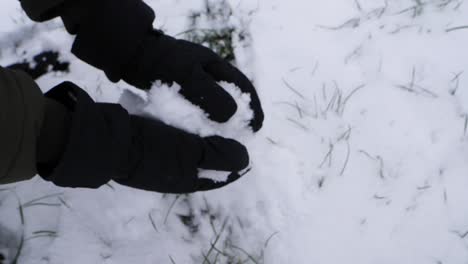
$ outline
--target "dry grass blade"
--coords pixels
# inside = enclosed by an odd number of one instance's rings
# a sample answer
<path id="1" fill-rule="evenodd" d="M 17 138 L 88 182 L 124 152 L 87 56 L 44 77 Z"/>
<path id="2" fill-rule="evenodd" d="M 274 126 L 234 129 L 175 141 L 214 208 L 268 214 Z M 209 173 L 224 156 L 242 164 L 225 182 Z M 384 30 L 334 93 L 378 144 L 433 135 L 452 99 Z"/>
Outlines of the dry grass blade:
<path id="1" fill-rule="evenodd" d="M 217 263 L 217 260 L 219 257 L 221 255 L 225 257 L 228 257 L 229 259 L 230 255 L 224 252 L 223 252 L 219 249 L 212 243 L 211 242 L 211 246 L 213 247 L 213 251 L 214 249 L 217 253 L 217 255 L 215 257 L 214 263 Z"/>
<path id="2" fill-rule="evenodd" d="M 345 139 L 347 140 L 349 139 L 351 135 L 352 129 L 351 127 L 347 127 L 349 128 L 341 135 L 337 138 L 336 142 L 339 142 Z"/>
<path id="3" fill-rule="evenodd" d="M 12 192 L 17 200 L 18 204 L 18 209 L 19 211 L 22 228 L 21 236 L 19 246 L 18 244 L 18 249 L 13 259 L 12 264 L 17 264 L 20 262 L 18 262 L 22 252 L 24 245 L 24 240 L 25 242 L 24 236 L 25 236 L 24 232 L 25 226 L 25 220 L 23 207 L 21 201 L 16 192 L 12 191 Z"/>
<path id="4" fill-rule="evenodd" d="M 279 101 L 281 102 L 276 102 L 273 104 L 277 104 L 289 106 L 292 108 L 293 108 L 298 112 L 298 116 L 301 118 L 303 118 L 305 114 L 309 115 L 309 114 L 305 112 L 306 111 L 302 109 L 297 102 L 296 100 L 295 103 L 295 104 L 285 101 Z"/>
<path id="5" fill-rule="evenodd" d="M 454 76 L 451 80 L 451 82 L 453 82 L 457 80 L 459 80 L 460 76 L 464 73 L 464 71 L 460 71 L 460 72 L 454 74 Z"/>
<path id="6" fill-rule="evenodd" d="M 278 142 L 277 142 L 271 138 L 270 137 L 266 137 L 266 138 L 270 143 L 274 145 L 278 145 Z"/>
<path id="7" fill-rule="evenodd" d="M 20 216 L 21 223 L 24 227 L 25 223 L 24 210 L 24 209 L 22 205 L 20 204 L 18 208 Z"/>
<path id="8" fill-rule="evenodd" d="M 448 196 L 447 191 L 444 187 L 443 197 L 444 203 L 445 204 L 447 205 L 448 200 Z"/>
<path id="9" fill-rule="evenodd" d="M 375 156 L 373 156 L 367 152 L 363 150 L 358 150 L 360 151 L 358 152 L 363 154 L 370 159 L 374 161 L 378 162 L 379 166 L 379 175 L 382 180 L 385 180 L 384 169 L 384 161 L 382 157 L 378 155 L 374 157 Z"/>
<path id="10" fill-rule="evenodd" d="M 37 231 L 33 232 L 34 235 L 45 234 L 52 234 L 54 235 L 58 232 L 54 231 L 44 230 L 39 230 L 41 231 Z"/>
<path id="11" fill-rule="evenodd" d="M 26 241 L 38 238 L 54 238 L 58 237 L 57 233 L 56 231 L 42 230 L 41 231 L 37 231 L 33 232 L 33 236 L 26 239 L 24 240 Z"/>
<path id="12" fill-rule="evenodd" d="M 363 45 L 361 44 L 356 48 L 348 55 L 345 57 L 345 61 L 344 59 L 345 64 L 347 64 L 354 58 L 359 58 L 357 57 L 361 56 L 363 49 Z"/>
<path id="13" fill-rule="evenodd" d="M 306 99 L 305 96 L 298 91 L 290 84 L 283 78 L 282 80 L 285 85 L 298 96 L 303 99 Z"/>
<path id="14" fill-rule="evenodd" d="M 379 175 L 382 180 L 386 179 L 385 178 L 384 171 L 384 162 L 382 157 L 378 156 L 376 157 L 379 162 L 379 167 L 380 165 L 379 171 Z"/>
<path id="15" fill-rule="evenodd" d="M 466 238 L 468 235 L 468 231 L 464 232 L 456 231 L 457 230 L 451 232 L 455 234 L 458 236 L 462 239 Z"/>
<path id="16" fill-rule="evenodd" d="M 317 61 L 311 73 L 312 76 L 314 76 L 317 71 L 319 66 L 319 62 Z"/>
<path id="17" fill-rule="evenodd" d="M 149 219 L 154 230 L 159 233 L 159 232 L 156 225 L 151 213 L 150 211 L 148 214 Z"/>
<path id="18" fill-rule="evenodd" d="M 62 191 L 61 193 L 55 193 L 47 195 L 42 196 L 38 198 L 31 200 L 23 204 L 24 207 L 28 207 L 32 205 L 33 204 L 38 204 L 36 203 L 45 199 L 56 197 L 63 195 Z"/>
<path id="19" fill-rule="evenodd" d="M 422 92 L 432 98 L 438 98 L 438 95 L 435 93 L 425 88 L 418 86 Z"/>
<path id="20" fill-rule="evenodd" d="M 468 114 L 465 114 L 464 117 L 464 136 L 466 136 L 468 128 Z"/>
<path id="21" fill-rule="evenodd" d="M 352 90 L 345 98 L 343 101 L 343 105 L 345 105 L 353 95 L 363 88 L 367 86 L 364 84 L 362 84 Z"/>
<path id="22" fill-rule="evenodd" d="M 301 108 L 299 106 L 297 102 L 295 102 L 295 105 L 298 112 L 299 117 L 302 118 L 303 118 L 303 112 Z"/>
<path id="23" fill-rule="evenodd" d="M 447 33 L 455 31 L 464 29 L 468 29 L 468 25 L 464 25 L 466 26 L 459 26 L 446 29 L 445 32 Z"/>
<path id="24" fill-rule="evenodd" d="M 37 202 L 35 203 L 31 203 L 23 206 L 23 208 L 27 208 L 37 206 L 44 206 L 55 207 L 59 207 L 63 204 L 59 203 L 49 203 L 41 202 Z"/>
<path id="25" fill-rule="evenodd" d="M 319 168 L 322 168 L 325 164 L 328 159 L 329 166 L 331 163 L 331 157 L 334 149 L 334 145 L 330 143 L 329 148 L 329 150 L 325 156 L 323 160 L 319 166 Z"/>
<path id="26" fill-rule="evenodd" d="M 366 85 L 367 84 L 364 84 L 360 85 L 351 91 L 350 94 L 347 95 L 343 101 L 341 110 L 341 114 L 343 113 L 346 105 L 350 99 L 351 98 L 360 90 L 364 88 Z"/>
<path id="27" fill-rule="evenodd" d="M 421 15 L 422 14 L 427 3 L 424 3 L 419 0 L 414 0 L 415 4 L 415 5 L 404 9 L 396 13 L 395 15 L 398 15 L 413 11 L 412 12 L 412 17 L 414 18 Z"/>
<path id="28" fill-rule="evenodd" d="M 206 264 L 211 264 L 210 259 L 209 261 L 208 256 L 203 253 L 202 254 L 202 255 L 204 259 L 203 263 L 202 264 L 208 263 Z"/>
<path id="29" fill-rule="evenodd" d="M 71 210 L 71 208 L 68 204 L 63 198 L 59 196 L 58 198 L 62 205 L 63 204 L 67 209 Z"/>
<path id="30" fill-rule="evenodd" d="M 115 187 L 111 184 L 109 183 L 104 184 L 112 190 L 115 191 Z"/>
<path id="31" fill-rule="evenodd" d="M 25 240 L 24 239 L 24 231 L 23 231 L 20 241 L 20 243 L 18 247 L 18 249 L 16 253 L 14 258 L 13 259 L 12 264 L 16 264 L 20 263 L 18 262 L 22 252 L 24 245 Z"/>
<path id="32" fill-rule="evenodd" d="M 166 225 L 169 215 L 171 211 L 180 197 L 182 195 L 176 195 L 175 199 L 174 200 L 169 208 L 165 217 L 164 224 L 165 225 Z"/>
<path id="33" fill-rule="evenodd" d="M 218 251 L 217 254 L 216 254 L 214 262 L 215 264 L 218 263 L 218 259 L 220 255 L 220 254 Z"/>
<path id="34" fill-rule="evenodd" d="M 374 199 L 379 200 L 384 200 L 388 199 L 388 197 L 382 196 L 375 194 L 373 197 Z"/>
<path id="35" fill-rule="evenodd" d="M 411 93 L 416 93 L 417 95 L 417 92 L 413 89 L 404 85 L 396 85 L 394 86 L 403 90 Z"/>
<path id="36" fill-rule="evenodd" d="M 318 118 L 319 111 L 318 110 L 318 104 L 316 95 L 314 93 L 314 113 L 313 117 L 316 118 Z"/>
<path id="37" fill-rule="evenodd" d="M 275 232 L 268 237 L 264 244 L 264 248 L 267 248 L 269 243 L 271 240 L 273 238 L 280 233 L 277 231 Z"/>
<path id="38" fill-rule="evenodd" d="M 210 243 L 211 244 L 211 248 L 209 250 L 206 255 L 203 255 L 205 259 L 203 263 L 204 264 L 207 260 L 209 264 L 209 257 L 213 251 L 220 238 L 224 231 L 228 221 L 228 219 L 227 217 L 224 221 L 220 231 L 217 233 L 215 233 L 216 236 L 214 242 Z"/>
<path id="39" fill-rule="evenodd" d="M 396 34 L 402 31 L 402 30 L 409 29 L 416 27 L 416 25 L 402 25 L 404 26 L 399 26 L 394 29 L 395 30 L 390 31 L 390 34 Z"/>
<path id="40" fill-rule="evenodd" d="M 354 0 L 355 4 L 356 4 L 356 8 L 357 8 L 359 12 L 362 12 L 363 10 L 361 5 L 358 0 Z"/>
<path id="41" fill-rule="evenodd" d="M 340 175 L 341 177 L 344 173 L 349 161 L 350 155 L 351 150 L 350 147 L 349 141 L 345 142 L 347 143 L 347 153 L 346 157 L 345 162 L 342 169 L 340 173 Z"/>
<path id="42" fill-rule="evenodd" d="M 374 161 L 378 160 L 366 151 L 362 150 L 359 150 L 358 152 L 365 155 L 365 156 Z"/>
<path id="43" fill-rule="evenodd" d="M 286 119 L 300 128 L 307 132 L 309 131 L 309 128 L 297 121 L 291 118 L 288 118 Z"/>
<path id="44" fill-rule="evenodd" d="M 332 109 L 335 104 L 335 103 L 341 95 L 341 91 L 339 89 L 335 89 L 335 91 L 326 108 L 324 112 L 328 112 L 331 108 Z"/>
<path id="45" fill-rule="evenodd" d="M 388 6 L 388 0 L 385 0 L 384 7 L 376 9 L 375 12 L 377 13 L 377 17 L 380 19 L 387 10 Z"/>
<path id="46" fill-rule="evenodd" d="M 415 66 L 413 66 L 411 76 L 411 80 L 409 85 L 411 89 L 414 87 L 416 79 L 416 70 Z"/>
<path id="47" fill-rule="evenodd" d="M 417 187 L 417 190 L 423 191 L 431 188 L 433 186 L 427 185 L 425 186 L 421 186 Z"/>
<path id="48" fill-rule="evenodd" d="M 316 26 L 323 29 L 332 30 L 338 30 L 346 28 L 356 28 L 360 25 L 361 21 L 361 19 L 359 18 L 352 18 L 342 24 L 338 26 L 328 26 L 318 25 Z"/>
<path id="49" fill-rule="evenodd" d="M 253 256 L 243 249 L 234 245 L 231 245 L 231 247 L 240 251 L 246 255 L 253 263 L 258 264 L 258 262 Z"/>

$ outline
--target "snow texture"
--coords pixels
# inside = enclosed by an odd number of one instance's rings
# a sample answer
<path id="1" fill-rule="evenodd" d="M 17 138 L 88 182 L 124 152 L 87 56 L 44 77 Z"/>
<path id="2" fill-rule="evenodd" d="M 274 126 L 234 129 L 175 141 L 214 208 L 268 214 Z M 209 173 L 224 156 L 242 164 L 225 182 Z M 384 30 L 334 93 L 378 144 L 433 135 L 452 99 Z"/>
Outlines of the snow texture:
<path id="1" fill-rule="evenodd" d="M 141 96 L 129 90 L 124 91 L 119 101 L 130 113 L 138 115 L 147 116 L 161 121 L 168 125 L 176 127 L 185 131 L 205 137 L 216 135 L 238 139 L 245 137 L 252 136 L 248 123 L 252 119 L 253 113 L 249 106 L 250 100 L 250 95 L 241 92 L 239 88 L 232 84 L 225 82 L 220 82 L 219 85 L 227 91 L 234 99 L 238 106 L 238 110 L 232 118 L 227 123 L 218 123 L 210 120 L 208 115 L 202 109 L 186 100 L 179 94 L 180 86 L 176 84 L 170 87 L 162 84 L 155 84 L 145 97 Z"/>
<path id="2" fill-rule="evenodd" d="M 468 33 L 466 22 L 468 4 L 462 0 L 338 0 L 320 1 L 290 0 L 227 1 L 232 8 L 232 17 L 224 22 L 237 27 L 247 27 L 250 37 L 247 42 L 236 38 L 235 51 L 238 66 L 255 81 L 266 115 L 263 129 L 253 136 L 244 126 L 249 113 L 242 109 L 229 124 L 221 125 L 210 122 L 200 110 L 184 101 L 175 91 L 179 88 L 158 85 L 148 95 L 122 82 L 115 84 L 109 82 L 102 73 L 76 59 L 69 51 L 73 38 L 67 34 L 58 20 L 35 26 L 20 10 L 18 1 L 8 0 L 0 3 L 0 65 L 6 65 L 48 49 L 60 50 L 63 59 L 71 62 L 69 74 L 48 74 L 37 81 L 44 91 L 65 80 L 70 80 L 85 88 L 96 101 L 120 102 L 133 112 L 152 116 L 172 125 L 203 135 L 220 134 L 241 140 L 248 148 L 254 167 L 245 177 L 221 190 L 185 196 L 165 195 L 126 188 L 113 182 L 96 190 L 57 188 L 37 177 L 29 182 L 0 187 L 0 236 L 0 251 L 12 260 L 19 253 L 19 263 L 116 263 L 274 263 L 305 263 L 420 264 L 429 263 L 460 264 L 468 262 L 468 127 L 467 53 Z M 195 10 L 202 10 L 205 1 L 147 0 L 159 15 L 154 25 L 179 38 L 190 28 L 187 17 Z M 249 98 L 237 94 L 243 106 Z"/>

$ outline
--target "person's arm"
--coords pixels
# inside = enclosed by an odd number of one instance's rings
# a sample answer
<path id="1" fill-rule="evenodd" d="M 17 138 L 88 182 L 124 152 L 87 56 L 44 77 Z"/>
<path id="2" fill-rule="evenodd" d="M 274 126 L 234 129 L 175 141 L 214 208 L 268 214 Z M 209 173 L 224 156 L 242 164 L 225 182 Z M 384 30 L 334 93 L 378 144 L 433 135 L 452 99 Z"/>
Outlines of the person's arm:
<path id="1" fill-rule="evenodd" d="M 86 92 L 73 83 L 65 82 L 55 87 L 44 95 L 32 78 L 25 73 L 0 67 L 0 185 L 28 180 L 38 174 L 44 179 L 62 187 L 98 188 L 112 180 L 131 187 L 152 191 L 168 193 L 185 193 L 210 190 L 220 188 L 238 179 L 242 176 L 239 172 L 245 169 L 249 163 L 249 158 L 246 148 L 241 144 L 233 140 L 219 137 L 201 137 L 164 124 L 162 122 L 131 115 L 118 104 L 95 103 Z M 223 183 L 197 177 L 199 169 L 225 171 L 230 173 L 229 179 Z"/>
<path id="2" fill-rule="evenodd" d="M 8 184 L 28 180 L 35 176 L 39 166 L 55 167 L 62 156 L 66 145 L 70 127 L 70 114 L 63 104 L 43 96 L 40 89 L 31 76 L 20 70 L 13 70 L 15 65 L 11 65 L 6 68 L 0 67 L 0 184 Z"/>
<path id="3" fill-rule="evenodd" d="M 238 179 L 242 176 L 240 172 L 249 165 L 249 157 L 246 148 L 235 140 L 218 137 L 201 137 L 167 125 L 159 121 L 131 115 L 121 106 L 117 104 L 101 103 L 96 102 L 83 90 L 71 82 L 64 82 L 46 93 L 46 97 L 61 103 L 70 111 L 71 122 L 65 148 L 57 164 L 39 164 L 38 171 L 43 178 L 59 186 L 66 187 L 97 188 L 112 180 L 128 186 L 144 190 L 168 193 L 186 193 L 210 190 L 220 188 Z M 226 182 L 216 182 L 212 180 L 199 178 L 198 173 L 199 169 L 225 171 L 230 174 Z"/>
<path id="4" fill-rule="evenodd" d="M 36 146 L 42 124 L 44 113 L 44 98 L 39 88 L 33 80 L 27 75 L 19 71 L 13 71 L 0 67 L 0 173 L 0 184 L 6 184 L 13 183 L 30 179 L 36 175 Z"/>

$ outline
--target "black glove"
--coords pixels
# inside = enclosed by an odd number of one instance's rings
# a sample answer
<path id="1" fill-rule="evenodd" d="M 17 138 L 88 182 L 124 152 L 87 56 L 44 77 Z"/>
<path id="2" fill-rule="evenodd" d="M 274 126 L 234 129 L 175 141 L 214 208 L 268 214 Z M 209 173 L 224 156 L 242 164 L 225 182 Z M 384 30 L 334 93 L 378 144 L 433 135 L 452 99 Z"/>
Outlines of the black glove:
<path id="1" fill-rule="evenodd" d="M 161 122 L 132 115 L 131 122 L 133 137 L 133 155 L 138 155 L 135 165 L 128 178 L 115 180 L 120 183 L 135 188 L 166 193 L 187 193 L 199 191 L 203 191 L 220 188 L 240 178 L 239 172 L 248 166 L 249 158 L 246 148 L 236 141 L 219 137 L 218 136 L 203 138 L 166 125 Z M 198 178 L 198 169 L 224 171 L 231 172 L 226 182 L 216 182 L 210 179 Z"/>
<path id="2" fill-rule="evenodd" d="M 259 99 L 254 87 L 247 77 L 208 48 L 189 42 L 172 38 L 152 29 L 152 24 L 155 17 L 153 10 L 141 0 L 119 0 L 118 3 L 112 0 L 65 1 L 57 10 L 61 17 L 68 32 L 77 34 L 71 51 L 80 59 L 104 71 L 110 80 L 117 81 L 123 79 L 130 84 L 142 89 L 149 89 L 154 81 L 176 82 L 182 87 L 181 92 L 187 99 L 204 109 L 213 120 L 221 122 L 227 121 L 236 111 L 237 107 L 234 101 L 222 88 L 217 85 L 215 81 L 225 81 L 236 84 L 243 92 L 251 95 L 251 107 L 254 112 L 254 117 L 251 123 L 253 130 L 257 131 L 261 128 L 264 117 Z"/>
<path id="3" fill-rule="evenodd" d="M 71 122 L 69 130 L 69 137 L 62 157 L 57 165 L 49 168 L 42 166 L 38 168 L 39 174 L 45 179 L 63 187 L 73 187 L 98 188 L 110 180 L 114 180 L 122 184 L 135 188 L 166 193 L 186 193 L 220 188 L 240 178 L 239 172 L 248 166 L 249 158 L 246 148 L 236 141 L 219 137 L 211 137 L 203 138 L 166 125 L 159 121 L 130 115 L 119 105 L 94 102 L 87 93 L 72 83 L 65 82 L 48 92 L 45 96 L 61 103 L 67 107 L 71 113 Z M 225 182 L 217 182 L 207 179 L 199 179 L 198 174 L 198 169 L 205 169 L 223 171 L 230 173 L 229 179 Z"/>
<path id="4" fill-rule="evenodd" d="M 255 132 L 262 127 L 264 116 L 259 98 L 253 85 L 243 73 L 208 48 L 188 41 L 174 39 L 157 31 L 152 31 L 145 39 L 137 56 L 123 72 L 123 79 L 131 85 L 144 89 L 149 89 L 155 80 L 160 80 L 167 83 L 175 82 L 181 85 L 181 94 L 187 99 L 207 112 L 212 120 L 220 122 L 225 122 L 236 112 L 237 106 L 233 98 L 221 87 L 215 82 L 219 81 L 225 81 L 236 84 L 244 93 L 250 94 L 251 98 L 250 105 L 254 113 L 254 117 L 251 121 L 251 126 Z"/>

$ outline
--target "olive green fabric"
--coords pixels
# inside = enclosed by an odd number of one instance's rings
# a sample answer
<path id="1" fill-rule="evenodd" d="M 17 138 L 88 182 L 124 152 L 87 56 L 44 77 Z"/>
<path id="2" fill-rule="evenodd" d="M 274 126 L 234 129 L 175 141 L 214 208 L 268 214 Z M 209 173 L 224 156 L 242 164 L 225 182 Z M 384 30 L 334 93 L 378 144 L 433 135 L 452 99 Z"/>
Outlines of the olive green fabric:
<path id="1" fill-rule="evenodd" d="M 0 184 L 7 184 L 27 180 L 35 176 L 36 172 L 36 146 L 42 123 L 44 107 L 44 98 L 41 91 L 34 81 L 27 74 L 17 71 L 13 71 L 0 67 Z"/>
<path id="2" fill-rule="evenodd" d="M 66 0 L 20 0 L 22 7 L 29 17 L 33 20 L 38 22 L 42 22 L 53 18 L 58 16 L 56 9 Z"/>

